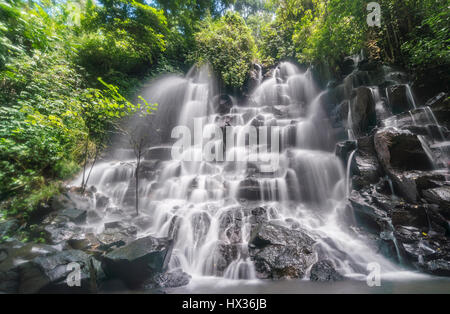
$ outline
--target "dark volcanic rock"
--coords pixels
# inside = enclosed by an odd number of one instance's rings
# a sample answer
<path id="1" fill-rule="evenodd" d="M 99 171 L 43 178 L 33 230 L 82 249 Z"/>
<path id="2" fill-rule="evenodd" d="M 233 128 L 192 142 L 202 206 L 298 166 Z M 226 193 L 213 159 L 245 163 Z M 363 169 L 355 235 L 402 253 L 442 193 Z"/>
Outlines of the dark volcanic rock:
<path id="1" fill-rule="evenodd" d="M 441 187 L 425 190 L 422 192 L 423 196 L 428 202 L 439 205 L 442 211 L 442 214 L 448 219 L 450 219 L 450 186 L 445 186 Z"/>
<path id="2" fill-rule="evenodd" d="M 71 222 L 61 221 L 56 220 L 49 224 L 44 226 L 43 230 L 45 234 L 45 237 L 48 242 L 52 244 L 59 244 L 70 239 L 71 238 L 82 233 L 82 228 Z"/>
<path id="3" fill-rule="evenodd" d="M 86 222 L 87 212 L 86 210 L 81 210 L 74 208 L 69 208 L 67 209 L 62 210 L 57 214 L 60 216 L 66 217 L 72 222 L 78 224 L 82 224 Z"/>
<path id="4" fill-rule="evenodd" d="M 394 114 L 399 113 L 413 109 L 408 98 L 408 93 L 407 86 L 403 84 L 401 85 L 393 85 L 388 87 L 387 90 L 387 94 L 389 101 L 389 103 Z"/>
<path id="5" fill-rule="evenodd" d="M 96 291 L 97 280 L 102 278 L 103 274 L 101 270 L 100 263 L 82 251 L 70 250 L 59 252 L 50 255 L 37 257 L 30 261 L 19 266 L 20 280 L 19 293 L 25 293 L 50 292 L 50 293 L 91 292 Z M 81 287 L 76 286 L 70 287 L 66 280 L 73 271 L 76 271 L 75 264 L 79 267 L 80 273 Z"/>
<path id="6" fill-rule="evenodd" d="M 354 211 L 355 218 L 358 224 L 366 230 L 371 233 L 375 234 L 379 234 L 380 232 L 389 228 L 389 210 L 388 210 L 376 202 L 374 202 L 374 196 L 367 193 L 360 193 L 353 191 L 349 199 Z M 389 200 L 389 199 L 381 194 L 377 193 L 379 203 L 380 202 L 388 203 L 387 207 L 393 207 L 393 205 Z"/>
<path id="7" fill-rule="evenodd" d="M 364 135 L 369 131 L 371 126 L 376 126 L 376 119 L 375 104 L 373 98 L 371 89 L 366 87 L 359 87 L 356 91 L 356 99 L 350 103 L 350 107 L 352 119 L 352 128 L 356 135 Z"/>
<path id="8" fill-rule="evenodd" d="M 430 273 L 434 275 L 443 276 L 450 276 L 450 260 L 447 260 L 439 259 L 437 260 L 433 260 L 426 263 L 420 268 L 426 272 Z"/>
<path id="9" fill-rule="evenodd" d="M 241 246 L 238 244 L 231 244 L 221 241 L 215 248 L 211 255 L 212 262 L 213 268 L 208 271 L 208 275 L 222 276 L 230 264 L 237 259 L 238 259 L 241 251 Z"/>
<path id="10" fill-rule="evenodd" d="M 358 150 L 354 158 L 354 162 L 352 164 L 352 173 L 356 175 L 353 179 L 353 184 L 356 189 L 364 188 L 379 181 L 381 172 L 380 166 L 377 158 L 375 149 L 373 136 L 359 138 L 358 143 Z"/>
<path id="11" fill-rule="evenodd" d="M 134 241 L 123 247 L 116 249 L 102 257 L 102 265 L 108 277 L 121 279 L 131 288 L 137 288 L 147 280 L 157 274 L 164 272 L 171 257 L 173 246 L 173 241 L 165 238 L 156 238 L 149 236 Z"/>
<path id="12" fill-rule="evenodd" d="M 315 255 L 313 251 L 314 240 L 301 230 L 292 230 L 282 226 L 272 223 L 263 223 L 252 234 L 249 247 L 250 256 L 254 262 L 258 278 L 301 278 L 305 276 L 306 271 L 315 261 Z"/>
<path id="13" fill-rule="evenodd" d="M 392 168 L 402 170 L 432 170 L 432 166 L 428 157 L 422 146 L 421 142 L 415 135 L 408 131 L 399 130 L 392 128 L 385 128 L 380 130 L 376 133 L 374 138 L 375 148 L 380 162 L 385 169 L 388 170 Z"/>
<path id="14" fill-rule="evenodd" d="M 335 270 L 333 265 L 331 261 L 327 260 L 322 260 L 313 265 L 311 269 L 310 278 L 311 281 L 326 282 L 335 281 L 339 281 L 344 280 L 344 277 Z"/>
<path id="15" fill-rule="evenodd" d="M 104 231 L 98 235 L 98 239 L 102 244 L 102 249 L 108 249 L 114 246 L 119 247 L 117 246 L 122 246 L 132 241 L 136 238 L 137 232 L 137 228 L 135 227 L 119 221 L 113 222 L 105 223 L 104 227 Z"/>
<path id="16" fill-rule="evenodd" d="M 19 292 L 20 278 L 19 266 L 24 263 L 40 255 L 42 256 L 49 255 L 58 251 L 53 247 L 48 245 L 38 244 L 24 244 L 16 240 L 13 240 L 0 244 L 0 292 L 7 293 L 15 293 Z"/>
<path id="17" fill-rule="evenodd" d="M 188 274 L 184 272 L 180 269 L 176 269 L 169 272 L 164 273 L 155 275 L 150 282 L 147 282 L 144 287 L 145 289 L 149 289 L 151 290 L 161 288 L 172 288 L 184 286 L 188 285 L 192 277 Z"/>
<path id="18" fill-rule="evenodd" d="M 405 171 L 414 170 L 432 170 L 432 166 L 428 157 L 418 138 L 410 132 L 391 128 L 385 128 L 380 130 L 375 134 L 374 141 L 378 159 L 384 170 L 389 176 L 393 182 L 396 191 L 409 202 L 416 202 L 418 198 L 418 192 L 416 184 L 416 177 L 415 173 L 409 173 Z"/>

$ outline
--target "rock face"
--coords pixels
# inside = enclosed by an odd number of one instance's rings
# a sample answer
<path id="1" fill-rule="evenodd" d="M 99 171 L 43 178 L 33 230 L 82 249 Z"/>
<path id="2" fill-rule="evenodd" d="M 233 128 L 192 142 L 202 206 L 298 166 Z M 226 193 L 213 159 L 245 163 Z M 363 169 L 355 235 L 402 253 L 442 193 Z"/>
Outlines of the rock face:
<path id="1" fill-rule="evenodd" d="M 334 267 L 331 261 L 327 260 L 322 260 L 313 265 L 311 269 L 310 278 L 311 281 L 322 282 L 339 281 L 344 280 L 344 277 L 337 272 L 334 268 Z"/>
<path id="2" fill-rule="evenodd" d="M 407 85 L 397 85 L 389 86 L 387 89 L 387 95 L 392 111 L 394 114 L 399 113 L 413 109 L 408 98 L 408 94 Z"/>
<path id="3" fill-rule="evenodd" d="M 393 182 L 396 191 L 409 202 L 415 202 L 419 199 L 414 176 L 407 172 L 413 170 L 432 170 L 432 165 L 430 159 L 418 137 L 410 132 L 391 128 L 385 128 L 377 131 L 374 138 L 375 148 L 377 153 L 378 159 L 384 170 L 389 176 Z"/>
<path id="4" fill-rule="evenodd" d="M 399 130 L 392 128 L 387 128 L 379 130 L 374 137 L 375 148 L 378 155 L 378 158 L 385 170 L 395 169 L 402 170 L 431 170 L 432 168 L 429 158 L 417 136 L 408 131 Z"/>
<path id="5" fill-rule="evenodd" d="M 127 245 L 114 250 L 103 257 L 102 261 L 102 265 L 105 272 L 109 277 L 121 279 L 131 288 L 136 288 L 142 285 L 144 281 L 159 273 L 164 272 L 170 259 L 173 247 L 173 241 L 166 239 L 159 239 L 148 236 L 134 241 Z"/>
<path id="6" fill-rule="evenodd" d="M 366 136 L 358 139 L 357 149 L 358 149 L 351 167 L 352 174 L 355 175 L 353 182 L 354 188 L 359 189 L 365 186 L 376 183 L 378 182 L 381 174 L 380 166 L 377 158 L 374 144 L 374 140 L 373 136 Z"/>
<path id="7" fill-rule="evenodd" d="M 284 278 L 302 278 L 306 274 L 306 270 L 315 262 L 315 256 L 313 252 L 313 248 L 314 240 L 301 230 L 292 230 L 274 223 L 262 223 L 254 232 L 250 241 L 250 256 L 254 262 L 258 278 L 271 278 L 275 279 Z"/>
<path id="8" fill-rule="evenodd" d="M 423 196 L 428 202 L 439 205 L 442 210 L 442 215 L 448 219 L 450 220 L 450 186 L 442 186 L 444 187 L 440 187 L 423 191 Z"/>
<path id="9" fill-rule="evenodd" d="M 371 89 L 366 87 L 359 87 L 356 91 L 356 98 L 350 103 L 350 107 L 352 120 L 352 128 L 356 135 L 363 135 L 369 131 L 369 126 L 375 126 L 376 122 L 375 104 L 373 98 Z"/>
<path id="10" fill-rule="evenodd" d="M 0 244 L 0 292 L 7 293 L 18 293 L 20 284 L 20 265 L 37 257 L 49 255 L 57 252 L 57 250 L 52 246 L 40 244 L 24 244 L 15 240 L 13 240 Z"/>

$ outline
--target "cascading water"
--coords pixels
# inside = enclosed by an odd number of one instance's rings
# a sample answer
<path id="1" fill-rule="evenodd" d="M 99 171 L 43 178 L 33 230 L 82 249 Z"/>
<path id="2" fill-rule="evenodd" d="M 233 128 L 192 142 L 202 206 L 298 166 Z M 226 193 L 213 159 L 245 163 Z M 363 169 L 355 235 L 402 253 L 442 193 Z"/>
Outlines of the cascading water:
<path id="1" fill-rule="evenodd" d="M 195 277 L 212 276 L 234 279 L 256 279 L 256 271 L 248 249 L 252 228 L 248 209 L 260 206 L 270 207 L 266 219 L 288 227 L 295 221 L 316 241 L 316 256 L 331 260 L 338 271 L 349 276 L 366 273 L 367 263 L 378 262 L 385 272 L 396 271 L 397 267 L 370 248 L 365 242 L 364 237 L 351 232 L 344 219 L 349 188 L 346 170 L 333 151 L 335 143 L 332 130 L 322 106 L 325 92 L 320 93 L 314 83 L 310 71 L 303 73 L 294 64 L 282 63 L 276 69 L 273 76 L 260 84 L 250 98 L 249 103 L 243 106 L 234 105 L 228 114 L 215 113 L 211 101 L 216 94 L 207 68 L 193 70 L 186 78 L 168 77 L 158 82 L 158 91 L 156 96 L 145 93 L 147 100 L 158 102 L 160 109 L 175 99 L 180 101 L 170 115 L 180 112 L 177 118 L 178 124 L 193 128 L 193 118 L 199 118 L 203 124 L 203 131 L 228 125 L 229 137 L 220 139 L 203 137 L 201 133 L 193 136 L 202 139 L 184 148 L 181 155 L 192 159 L 171 160 L 170 146 L 164 145 L 150 148 L 146 153 L 143 167 L 159 164 L 149 176 L 141 176 L 139 196 L 141 208 L 139 217 L 130 218 L 127 200 L 133 196 L 134 165 L 133 154 L 128 155 L 128 160 L 103 162 L 94 168 L 90 184 L 95 185 L 99 192 L 108 196 L 110 200 L 109 206 L 122 210 L 124 220 L 148 222 L 140 225 L 139 236 L 172 237 L 175 242 L 169 267 L 181 269 Z M 251 126 L 266 127 L 270 130 L 278 128 L 281 145 L 270 149 L 261 143 L 261 137 L 255 144 L 250 141 Z M 202 148 L 208 145 L 215 151 L 226 146 L 225 161 L 207 161 Z M 262 168 L 269 160 L 278 160 L 277 168 L 267 172 Z M 117 219 L 117 213 L 104 212 L 102 223 Z M 101 232 L 103 224 L 96 223 L 91 226 L 97 232 Z M 223 258 L 223 250 L 232 250 L 231 258 Z"/>

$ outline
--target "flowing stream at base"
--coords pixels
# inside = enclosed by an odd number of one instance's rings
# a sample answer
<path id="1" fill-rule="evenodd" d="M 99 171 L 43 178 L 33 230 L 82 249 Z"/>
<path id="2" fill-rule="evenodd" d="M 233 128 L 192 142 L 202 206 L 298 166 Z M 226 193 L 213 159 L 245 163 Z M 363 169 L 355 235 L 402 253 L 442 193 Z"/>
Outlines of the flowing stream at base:
<path id="1" fill-rule="evenodd" d="M 142 166 L 157 163 L 156 171 L 149 176 L 142 175 L 139 186 L 140 219 L 138 236 L 172 237 L 175 242 L 169 269 L 181 268 L 195 278 L 212 276 L 228 279 L 256 279 L 256 270 L 247 249 L 252 230 L 249 212 L 252 208 L 264 207 L 269 221 L 291 228 L 300 227 L 316 241 L 315 250 L 317 259 L 329 259 L 340 273 L 356 278 L 366 278 L 368 263 L 379 263 L 383 274 L 403 271 L 374 250 L 363 235 L 349 227 L 348 218 L 352 213 L 347 201 L 349 185 L 345 167 L 334 153 L 335 142 L 332 128 L 323 109 L 324 94 L 317 89 L 309 71 L 303 72 L 290 63 L 282 63 L 275 69 L 272 77 L 259 84 L 246 105 L 233 104 L 230 113 L 220 115 L 212 102 L 215 91 L 208 69 L 194 69 L 184 78 L 169 76 L 154 84 L 146 97 L 148 102 L 158 102 L 161 110 L 171 101 L 176 103 L 178 115 L 176 125 L 185 125 L 192 129 L 194 118 L 201 118 L 205 129 L 228 125 L 235 145 L 226 145 L 225 157 L 238 156 L 240 161 L 191 161 L 173 160 L 170 156 L 170 143 L 148 148 Z M 133 152 L 121 149 L 120 160 L 107 160 L 94 167 L 89 184 L 95 186 L 98 192 L 109 197 L 109 206 L 122 210 L 125 221 L 134 211 L 133 202 L 129 202 L 129 195 L 133 189 L 135 160 Z M 261 152 L 253 159 L 254 148 L 248 145 L 252 126 L 279 129 L 280 147 L 271 150 L 261 143 L 256 143 Z M 208 145 L 216 149 L 224 145 L 223 140 L 205 138 L 200 142 L 185 149 L 182 153 L 201 157 L 203 146 Z M 237 251 L 232 260 L 225 262 L 221 252 L 225 245 L 232 245 Z M 263 171 L 264 162 L 276 156 L 280 166 L 271 172 Z M 98 233 L 102 232 L 104 222 L 117 220 L 117 216 L 106 214 L 101 222 L 91 226 Z"/>

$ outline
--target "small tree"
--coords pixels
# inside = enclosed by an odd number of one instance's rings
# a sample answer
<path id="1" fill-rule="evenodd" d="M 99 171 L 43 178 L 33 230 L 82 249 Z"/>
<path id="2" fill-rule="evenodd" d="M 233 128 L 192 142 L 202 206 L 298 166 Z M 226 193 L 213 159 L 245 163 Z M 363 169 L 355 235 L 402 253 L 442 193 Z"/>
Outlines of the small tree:
<path id="1" fill-rule="evenodd" d="M 96 89 L 90 89 L 86 95 L 87 101 L 83 102 L 82 114 L 88 131 L 84 154 L 84 162 L 81 188 L 83 193 L 86 189 L 92 170 L 97 160 L 99 152 L 106 144 L 111 132 L 118 130 L 124 133 L 129 134 L 120 127 L 119 122 L 122 118 L 133 115 L 146 116 L 157 110 L 157 104 L 148 104 L 143 98 L 139 96 L 143 103 L 133 104 L 120 94 L 117 87 L 105 82 L 100 78 L 98 80 L 107 88 L 103 91 Z M 87 166 L 89 159 L 90 149 L 93 145 L 94 157 L 89 172 L 86 177 Z"/>
<path id="2" fill-rule="evenodd" d="M 150 141 L 150 140 L 155 134 L 150 133 L 149 130 L 158 131 L 151 127 L 142 128 L 140 124 L 130 129 L 123 128 L 119 125 L 116 125 L 116 129 L 122 134 L 128 137 L 129 142 L 133 150 L 136 159 L 136 163 L 134 171 L 135 181 L 135 206 L 136 214 L 139 215 L 139 186 L 141 162 L 144 151 L 146 146 Z M 137 113 L 141 119 L 153 114 L 157 110 L 158 104 L 148 104 L 145 99 L 140 96 L 137 97 L 143 102 L 137 104 L 136 107 L 139 111 Z"/>

